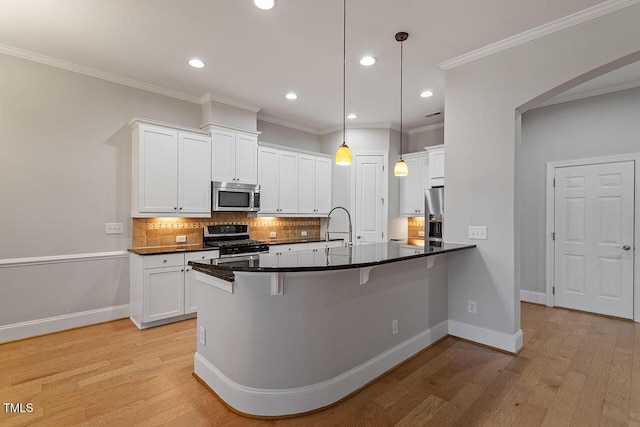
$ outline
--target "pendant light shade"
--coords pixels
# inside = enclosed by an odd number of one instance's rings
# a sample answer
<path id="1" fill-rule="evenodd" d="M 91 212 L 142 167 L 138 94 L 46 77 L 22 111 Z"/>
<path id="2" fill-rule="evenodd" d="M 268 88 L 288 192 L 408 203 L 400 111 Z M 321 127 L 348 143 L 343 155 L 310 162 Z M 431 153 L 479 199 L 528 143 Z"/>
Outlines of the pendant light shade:
<path id="1" fill-rule="evenodd" d="M 352 154 L 350 149 L 346 143 L 346 0 L 343 0 L 343 111 L 342 115 L 343 121 L 343 128 L 342 137 L 343 141 L 336 152 L 335 157 L 335 163 L 338 165 L 351 165 L 352 161 Z"/>
<path id="2" fill-rule="evenodd" d="M 402 159 L 401 159 L 396 162 L 396 163 L 394 167 L 394 175 L 397 176 L 407 176 L 409 171 L 408 170 L 408 166 L 406 162 Z"/>
<path id="3" fill-rule="evenodd" d="M 403 42 L 408 39 L 408 33 L 404 32 L 400 32 L 395 35 L 396 41 L 400 42 L 401 48 L 401 59 L 400 68 L 401 72 L 400 79 L 400 158 L 396 163 L 394 167 L 394 176 L 398 176 L 400 177 L 407 176 L 409 172 L 407 163 L 403 160 L 402 155 L 402 147 L 403 133 L 402 131 L 403 119 L 402 115 L 403 111 Z"/>

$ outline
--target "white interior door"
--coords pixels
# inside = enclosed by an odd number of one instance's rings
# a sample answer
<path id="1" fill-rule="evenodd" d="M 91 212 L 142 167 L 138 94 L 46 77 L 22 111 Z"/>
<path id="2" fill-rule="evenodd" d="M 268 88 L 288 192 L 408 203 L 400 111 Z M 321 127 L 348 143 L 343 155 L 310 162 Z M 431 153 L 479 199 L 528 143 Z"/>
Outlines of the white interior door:
<path id="1" fill-rule="evenodd" d="M 383 167 L 384 163 L 384 156 L 380 155 L 356 155 L 355 166 L 355 243 L 372 242 L 380 242 L 385 240 L 384 231 L 384 203 L 383 199 L 384 191 L 384 171 Z"/>
<path id="2" fill-rule="evenodd" d="M 559 306 L 625 318 L 633 319 L 634 204 L 634 161 L 555 168 L 555 233 L 554 262 L 555 304 Z"/>

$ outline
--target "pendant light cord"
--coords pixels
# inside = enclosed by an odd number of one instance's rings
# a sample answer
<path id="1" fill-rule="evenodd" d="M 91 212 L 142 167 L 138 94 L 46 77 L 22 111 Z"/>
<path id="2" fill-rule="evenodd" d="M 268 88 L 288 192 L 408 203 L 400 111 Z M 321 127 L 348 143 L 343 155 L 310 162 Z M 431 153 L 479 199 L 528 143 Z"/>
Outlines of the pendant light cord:
<path id="1" fill-rule="evenodd" d="M 403 46 L 404 40 L 401 43 L 401 65 L 400 96 L 400 152 L 400 158 L 402 161 L 403 147 L 403 132 L 402 134 L 403 126 L 403 70 Z"/>
<path id="2" fill-rule="evenodd" d="M 346 143 L 346 0 L 343 0 L 343 116 L 343 145 L 347 144 Z"/>

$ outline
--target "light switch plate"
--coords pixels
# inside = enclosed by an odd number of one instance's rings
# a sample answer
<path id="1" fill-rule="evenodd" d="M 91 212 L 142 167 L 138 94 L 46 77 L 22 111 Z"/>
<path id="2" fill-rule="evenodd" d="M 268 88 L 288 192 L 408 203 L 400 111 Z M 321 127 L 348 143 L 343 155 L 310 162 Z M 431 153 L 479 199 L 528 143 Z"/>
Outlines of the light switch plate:
<path id="1" fill-rule="evenodd" d="M 418 235 L 419 237 L 423 237 L 425 236 L 425 232 L 423 231 L 418 231 Z"/>
<path id="2" fill-rule="evenodd" d="M 270 238 L 274 238 L 277 237 L 277 233 L 273 231 L 271 232 L 270 233 Z"/>
<path id="3" fill-rule="evenodd" d="M 468 238 L 471 239 L 486 240 L 487 238 L 487 227 L 485 226 L 469 226 L 468 229 Z"/>
<path id="4" fill-rule="evenodd" d="M 182 236 L 176 236 L 176 243 L 186 243 L 187 241 L 187 237 L 184 235 L 180 235 Z"/>
<path id="5" fill-rule="evenodd" d="M 302 230 L 304 231 L 301 231 L 301 235 L 302 237 L 306 237 L 308 234 L 306 230 Z"/>
<path id="6" fill-rule="evenodd" d="M 123 232 L 123 223 L 106 223 L 105 226 L 105 234 L 122 234 Z"/>

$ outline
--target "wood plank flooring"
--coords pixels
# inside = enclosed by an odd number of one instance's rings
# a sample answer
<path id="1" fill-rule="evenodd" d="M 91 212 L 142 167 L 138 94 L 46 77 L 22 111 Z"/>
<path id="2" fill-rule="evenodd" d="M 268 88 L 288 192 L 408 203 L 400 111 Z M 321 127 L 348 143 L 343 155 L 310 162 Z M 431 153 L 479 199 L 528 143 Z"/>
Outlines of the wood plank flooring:
<path id="1" fill-rule="evenodd" d="M 522 319 L 525 347 L 516 357 L 449 337 L 379 379 L 357 394 L 335 406 L 311 415 L 288 420 L 259 420 L 244 418 L 229 411 L 192 376 L 196 338 L 195 319 L 139 332 L 128 319 L 0 345 L 0 398 L 3 403 L 33 403 L 33 413 L 7 413 L 0 407 L 0 426 L 125 426 L 149 425 L 192 426 L 606 426 L 640 426 L 640 324 L 589 314 L 522 303 Z"/>

